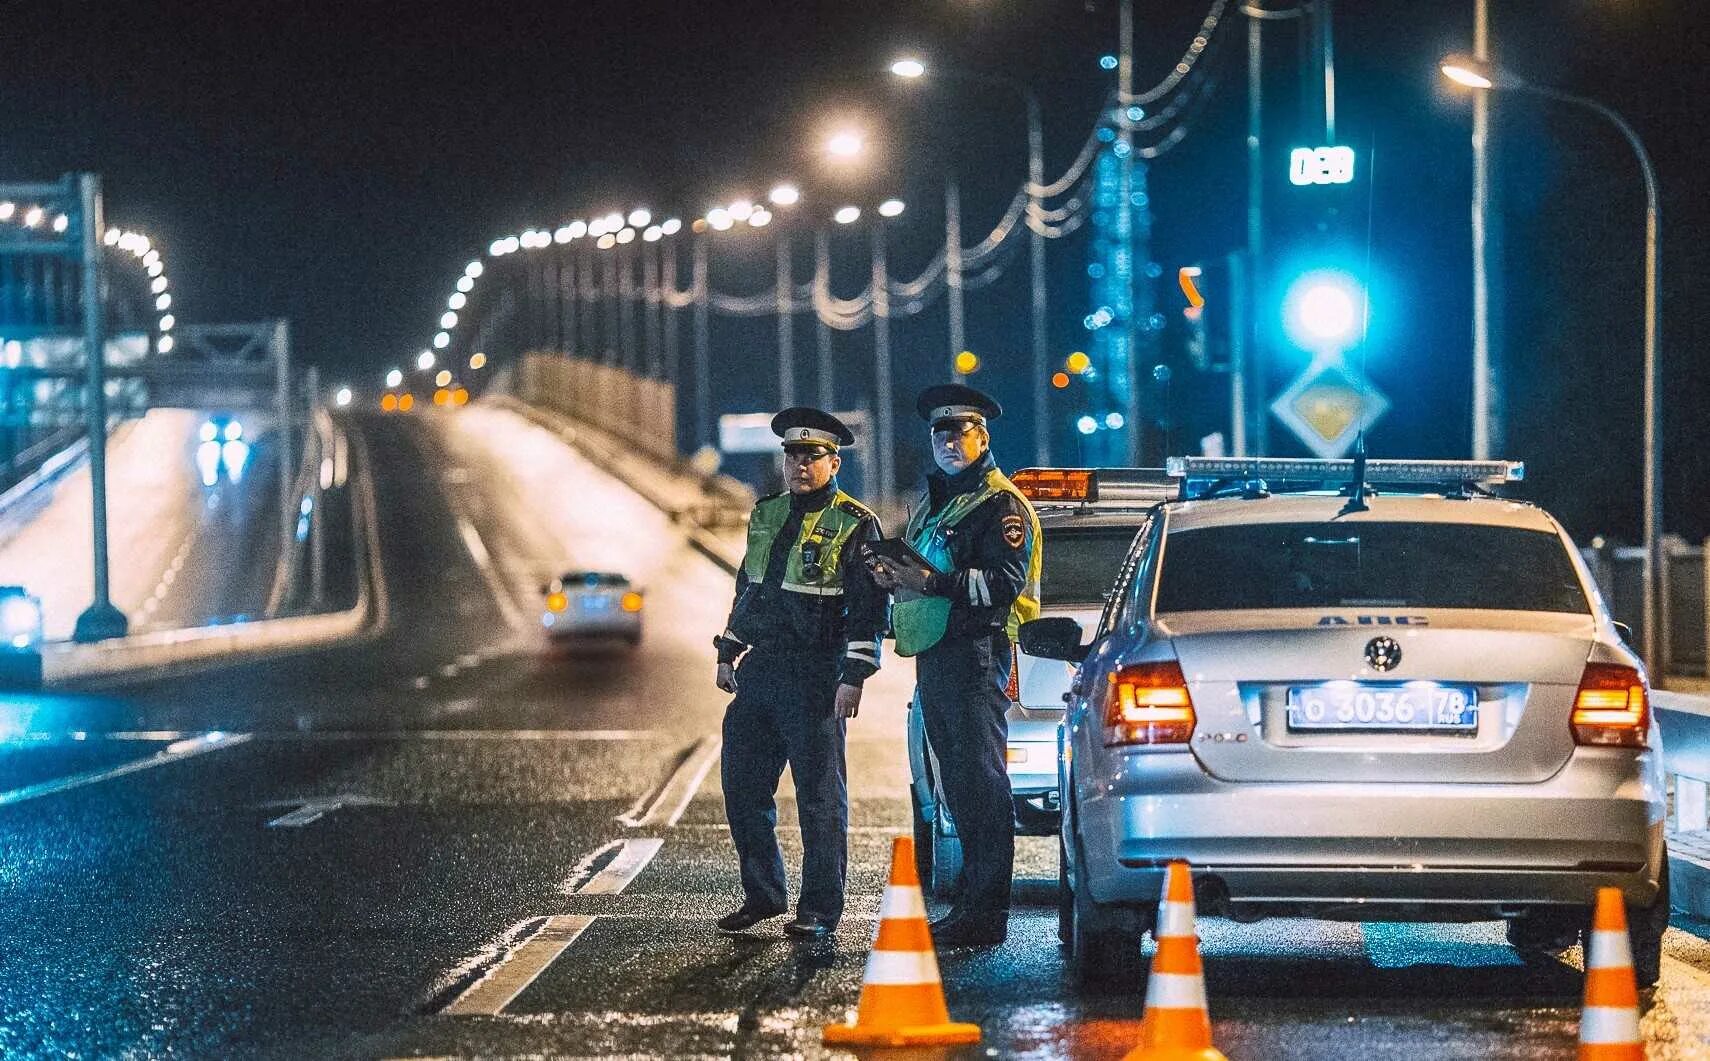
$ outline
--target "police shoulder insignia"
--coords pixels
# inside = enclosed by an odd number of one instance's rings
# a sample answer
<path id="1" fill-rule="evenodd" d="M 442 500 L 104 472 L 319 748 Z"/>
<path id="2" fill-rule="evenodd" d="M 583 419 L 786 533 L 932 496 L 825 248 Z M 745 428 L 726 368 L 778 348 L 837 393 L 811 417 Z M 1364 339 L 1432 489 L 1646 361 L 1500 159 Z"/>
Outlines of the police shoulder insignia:
<path id="1" fill-rule="evenodd" d="M 871 518 L 874 514 L 860 503 L 852 499 L 844 498 L 836 502 L 836 507 L 858 518 Z"/>
<path id="2" fill-rule="evenodd" d="M 1021 548 L 1025 539 L 1025 524 L 1023 519 L 1020 515 L 1011 513 L 1003 516 L 1001 522 L 1001 530 L 1005 542 L 1012 550 Z"/>

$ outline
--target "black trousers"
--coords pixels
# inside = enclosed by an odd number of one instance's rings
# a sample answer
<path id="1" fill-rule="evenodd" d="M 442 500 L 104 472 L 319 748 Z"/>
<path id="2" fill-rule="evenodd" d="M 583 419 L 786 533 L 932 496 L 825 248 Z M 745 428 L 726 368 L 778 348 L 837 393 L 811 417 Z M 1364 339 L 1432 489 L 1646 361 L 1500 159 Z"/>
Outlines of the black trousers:
<path id="1" fill-rule="evenodd" d="M 843 910 L 846 872 L 848 807 L 845 753 L 846 721 L 834 715 L 835 690 L 840 659 L 836 652 L 785 652 L 756 648 L 748 652 L 738 667 L 738 690 L 724 717 L 721 772 L 727 819 L 740 864 L 746 903 L 783 910 L 788 900 L 785 867 L 775 834 L 777 811 L 774 799 L 786 762 L 793 772 L 804 851 L 799 912 L 819 914 L 835 925 Z"/>
<path id="2" fill-rule="evenodd" d="M 916 658 L 918 687 L 925 731 L 939 765 L 941 786 L 963 847 L 962 890 L 956 904 L 957 910 L 975 914 L 1008 912 L 1014 856 L 1014 809 L 1006 765 L 1008 700 L 1005 694 L 1012 653 L 1007 635 L 1001 630 L 977 637 L 946 637 Z"/>

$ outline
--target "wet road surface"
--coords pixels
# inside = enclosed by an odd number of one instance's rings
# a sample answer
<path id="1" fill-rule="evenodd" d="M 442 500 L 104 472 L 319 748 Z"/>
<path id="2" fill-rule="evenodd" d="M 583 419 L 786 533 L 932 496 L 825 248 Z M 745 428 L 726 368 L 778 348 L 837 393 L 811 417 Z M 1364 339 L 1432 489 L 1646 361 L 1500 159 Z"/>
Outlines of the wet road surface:
<path id="1" fill-rule="evenodd" d="M 890 659 L 851 728 L 851 878 L 848 916 L 833 940 L 791 945 L 772 921 L 745 938 L 723 938 L 710 923 L 741 897 L 717 787 L 716 737 L 725 698 L 712 687 L 712 644 L 729 602 L 729 578 L 685 544 L 666 518 L 540 430 L 502 412 L 472 408 L 453 415 L 353 419 L 353 473 L 374 489 L 388 625 L 357 645 L 195 675 L 6 702 L 33 739 L 0 752 L 0 1049 L 5 1056 L 411 1057 L 827 1057 L 818 1033 L 854 1008 L 893 836 L 908 825 L 902 728 L 909 669 Z M 1500 925 L 1424 926 L 1277 921 L 1245 926 L 1207 919 L 1201 927 L 1216 1042 L 1231 1058 L 1537 1058 L 1573 1056 L 1581 984 L 1572 951 L 1563 962 L 1525 965 L 1501 941 Z M 1095 992 L 1074 984 L 1056 946 L 1054 843 L 1024 839 L 1011 939 L 1001 948 L 940 953 L 953 1018 L 982 1024 L 986 1042 L 954 1056 L 1120 1058 L 1137 1040 L 1143 985 Z M 537 631 L 541 576 L 573 563 L 627 570 L 648 589 L 641 648 L 552 649 Z M 1680 920 L 1668 938 L 1663 981 L 1644 1020 L 1654 1058 L 1710 1057 L 1710 947 L 1705 926 Z M 799 834 L 780 828 L 792 864 Z"/>

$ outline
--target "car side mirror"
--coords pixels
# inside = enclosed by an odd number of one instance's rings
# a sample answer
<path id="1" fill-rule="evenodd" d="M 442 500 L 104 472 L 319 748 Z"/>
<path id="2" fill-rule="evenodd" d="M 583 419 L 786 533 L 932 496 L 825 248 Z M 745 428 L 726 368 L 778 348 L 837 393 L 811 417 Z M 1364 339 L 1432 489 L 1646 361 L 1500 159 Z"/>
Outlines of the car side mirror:
<path id="1" fill-rule="evenodd" d="M 1629 645 L 1633 645 L 1635 636 L 1634 631 L 1631 626 L 1622 621 L 1613 621 L 1613 625 L 1625 643 Z"/>
<path id="2" fill-rule="evenodd" d="M 1020 625 L 1020 650 L 1032 656 L 1078 663 L 1086 658 L 1090 647 L 1081 644 L 1083 632 L 1079 623 L 1070 617 L 1049 617 L 1030 621 Z"/>

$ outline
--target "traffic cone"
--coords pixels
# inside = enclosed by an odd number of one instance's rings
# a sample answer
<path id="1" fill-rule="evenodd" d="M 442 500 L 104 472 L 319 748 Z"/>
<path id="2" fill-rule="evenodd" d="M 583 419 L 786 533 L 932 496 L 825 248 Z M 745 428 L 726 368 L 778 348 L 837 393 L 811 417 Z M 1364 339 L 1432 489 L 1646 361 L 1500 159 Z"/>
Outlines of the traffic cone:
<path id="1" fill-rule="evenodd" d="M 867 965 L 855 1024 L 826 1025 L 822 1041 L 828 1045 L 893 1047 L 970 1044 L 979 1042 L 981 1033 L 977 1024 L 950 1023 L 917 874 L 912 837 L 894 838 L 891 874 L 882 902 L 880 919 Z"/>
<path id="2" fill-rule="evenodd" d="M 1225 1055 L 1213 1047 L 1195 920 L 1195 907 L 1188 863 L 1176 860 L 1168 865 L 1154 933 L 1157 948 L 1147 982 L 1146 1005 L 1140 1044 L 1127 1054 L 1124 1061 L 1226 1061 Z"/>
<path id="3" fill-rule="evenodd" d="M 1585 996 L 1580 1026 L 1579 1061 L 1643 1061 L 1646 1055 L 1641 1034 L 1638 997 L 1622 894 L 1618 888 L 1604 887 L 1598 891 L 1590 941 L 1585 958 Z"/>

